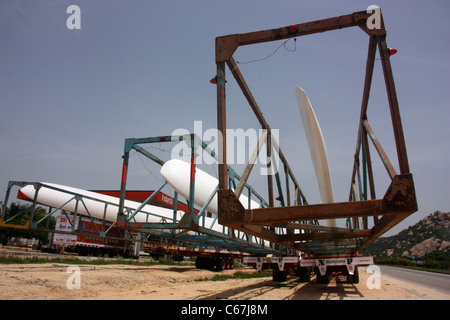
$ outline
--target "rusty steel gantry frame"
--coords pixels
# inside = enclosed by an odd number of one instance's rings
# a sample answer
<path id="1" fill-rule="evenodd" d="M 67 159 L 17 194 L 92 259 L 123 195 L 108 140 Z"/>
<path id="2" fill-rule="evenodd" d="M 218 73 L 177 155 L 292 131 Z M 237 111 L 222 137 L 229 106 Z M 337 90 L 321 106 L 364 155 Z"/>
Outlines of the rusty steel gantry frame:
<path id="1" fill-rule="evenodd" d="M 379 28 L 369 29 L 367 22 L 372 14 L 364 11 L 341 16 L 273 29 L 241 34 L 235 34 L 216 38 L 217 90 L 217 126 L 223 137 L 219 149 L 219 163 L 218 218 L 220 224 L 238 229 L 281 245 L 320 256 L 329 255 L 335 256 L 353 254 L 377 238 L 411 214 L 418 210 L 412 174 L 410 173 L 404 137 L 390 60 L 390 53 L 386 43 L 386 32 L 380 9 L 381 24 Z M 358 136 L 349 202 L 345 202 L 310 205 L 304 200 L 291 205 L 288 200 L 287 206 L 274 207 L 272 177 L 268 176 L 269 207 L 257 209 L 244 209 L 234 192 L 228 186 L 226 142 L 226 123 L 225 66 L 228 66 L 262 127 L 267 130 L 270 137 L 271 130 L 232 56 L 235 50 L 241 46 L 274 41 L 351 27 L 360 27 L 369 37 L 369 44 Z M 377 46 L 378 46 L 388 97 L 400 172 L 397 173 L 370 127 L 367 117 L 367 110 Z M 391 184 L 382 199 L 376 199 L 368 141 L 369 136 L 391 179 Z M 286 187 L 289 200 L 289 176 L 295 185 L 296 191 L 304 197 L 288 163 L 280 149 L 278 153 L 283 164 L 286 177 Z M 339 228 L 314 225 L 310 221 L 347 218 L 347 228 Z M 355 191 L 356 177 L 360 178 L 359 171 L 360 162 L 359 155 L 361 151 L 365 175 L 364 185 L 365 193 L 361 193 L 359 198 Z M 275 233 L 274 226 L 290 230 L 284 234 Z M 373 227 L 368 229 L 367 217 L 373 216 Z M 371 199 L 367 200 L 367 176 L 369 181 Z M 268 137 L 268 157 L 272 151 Z M 277 176 L 278 189 L 280 193 L 279 177 Z M 363 220 L 361 224 L 354 223 L 359 219 Z"/>

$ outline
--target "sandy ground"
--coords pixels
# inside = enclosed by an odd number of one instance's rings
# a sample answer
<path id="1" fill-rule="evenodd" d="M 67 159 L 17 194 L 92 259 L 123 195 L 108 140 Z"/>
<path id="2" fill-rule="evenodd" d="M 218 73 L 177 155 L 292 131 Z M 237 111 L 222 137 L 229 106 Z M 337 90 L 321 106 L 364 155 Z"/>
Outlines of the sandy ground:
<path id="1" fill-rule="evenodd" d="M 196 269 L 194 266 L 136 266 L 114 265 L 103 266 L 79 265 L 79 288 L 68 289 L 76 285 L 75 276 L 65 264 L 9 264 L 0 266 L 0 300 L 33 300 L 37 299 L 52 300 L 121 300 L 125 299 L 172 300 L 291 300 L 425 300 L 430 299 L 449 300 L 450 296 L 434 291 L 382 276 L 379 289 L 368 289 L 367 280 L 370 275 L 364 269 L 360 269 L 360 284 L 347 284 L 344 277 L 336 277 L 328 284 L 318 284 L 314 281 L 307 283 L 300 283 L 293 277 L 282 283 L 273 282 L 271 277 L 252 279 L 231 279 L 224 281 L 195 281 L 199 279 L 210 278 L 219 273 Z M 232 274 L 240 270 L 224 270 L 218 274 Z M 244 272 L 254 272 L 254 269 L 246 268 Z"/>

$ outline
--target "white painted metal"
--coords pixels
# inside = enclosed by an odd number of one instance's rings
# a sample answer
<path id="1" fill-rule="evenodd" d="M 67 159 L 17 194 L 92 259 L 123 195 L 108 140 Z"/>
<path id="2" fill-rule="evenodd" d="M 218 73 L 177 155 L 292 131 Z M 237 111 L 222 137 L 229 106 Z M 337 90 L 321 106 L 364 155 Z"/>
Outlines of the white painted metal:
<path id="1" fill-rule="evenodd" d="M 77 213 L 86 216 L 90 216 L 96 219 L 101 219 L 105 218 L 106 221 L 115 222 L 116 220 L 119 207 L 119 198 L 80 189 L 57 184 L 49 183 L 44 182 L 38 193 L 37 202 L 54 208 L 63 207 L 60 209 L 75 213 L 75 207 L 77 202 L 73 195 L 81 195 L 84 202 L 78 201 Z M 161 219 L 173 219 L 173 210 L 151 205 L 146 205 L 134 218 L 135 222 L 151 222 L 156 223 L 161 221 Z M 33 185 L 28 185 L 19 190 L 30 199 L 34 199 L 36 191 Z M 125 200 L 125 208 L 135 211 L 142 203 Z M 177 220 L 181 218 L 183 211 L 177 212 Z M 45 186 L 56 188 L 61 190 L 52 189 Z M 105 203 L 109 203 L 108 204 L 105 211 Z"/>
<path id="2" fill-rule="evenodd" d="M 191 165 L 184 161 L 177 159 L 173 159 L 166 162 L 161 169 L 161 174 L 168 183 L 181 195 L 188 200 L 189 198 Z M 203 206 L 218 185 L 218 179 L 212 176 L 198 168 L 196 168 L 195 177 L 195 186 L 194 203 L 199 206 Z M 217 196 L 216 194 L 207 207 L 207 210 L 215 214 L 218 214 L 217 200 Z M 249 198 L 242 194 L 239 199 L 243 206 L 247 209 L 249 208 Z M 250 202 L 250 208 L 259 208 L 260 204 L 252 200 Z"/>
<path id="3" fill-rule="evenodd" d="M 333 194 L 326 147 L 322 132 L 314 111 L 310 102 L 306 94 L 302 88 L 296 86 L 296 95 L 298 104 L 302 119 L 303 125 L 308 143 L 309 149 L 320 191 L 322 203 L 329 203 L 333 202 Z M 329 220 L 324 220 L 327 226 L 336 227 L 336 219 L 331 219 Z"/>

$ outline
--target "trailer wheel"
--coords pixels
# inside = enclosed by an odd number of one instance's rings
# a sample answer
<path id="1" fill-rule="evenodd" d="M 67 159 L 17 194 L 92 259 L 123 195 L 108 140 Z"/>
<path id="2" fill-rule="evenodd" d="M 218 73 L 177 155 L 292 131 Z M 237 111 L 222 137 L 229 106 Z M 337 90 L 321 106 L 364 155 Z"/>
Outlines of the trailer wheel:
<path id="1" fill-rule="evenodd" d="M 354 274 L 353 275 L 349 275 L 348 274 L 347 279 L 349 283 L 353 283 L 358 284 L 359 282 L 359 273 L 358 268 L 359 267 L 355 266 Z"/>
<path id="2" fill-rule="evenodd" d="M 218 271 L 223 271 L 225 269 L 226 265 L 225 261 L 226 259 L 227 258 L 217 257 L 215 260 L 215 268 L 216 266 L 215 270 Z"/>
<path id="3" fill-rule="evenodd" d="M 83 247 L 79 247 L 78 250 L 77 249 L 79 255 L 82 256 L 87 256 L 88 254 L 88 253 L 87 249 Z"/>
<path id="4" fill-rule="evenodd" d="M 327 274 L 323 276 L 319 274 L 317 276 L 317 283 L 320 284 L 329 284 L 331 279 L 330 280 L 330 275 L 327 275 Z"/>
<path id="5" fill-rule="evenodd" d="M 195 261 L 195 265 L 197 269 L 207 269 L 207 261 L 206 261 L 208 258 L 198 256 Z"/>
<path id="6" fill-rule="evenodd" d="M 318 267 L 315 267 L 315 269 L 316 279 L 318 284 L 328 284 L 330 282 L 331 278 L 329 274 L 325 274 L 323 277 L 321 274 Z"/>
<path id="7" fill-rule="evenodd" d="M 199 256 L 196 258 L 195 265 L 197 269 L 206 269 L 212 271 L 214 271 L 215 265 L 215 261 L 213 258 L 209 257 L 203 257 Z"/>
<path id="8" fill-rule="evenodd" d="M 234 269 L 234 259 L 233 258 L 229 258 L 229 269 L 232 270 Z"/>
<path id="9" fill-rule="evenodd" d="M 224 258 L 225 262 L 225 268 L 226 270 L 230 270 L 234 269 L 234 262 L 233 258 Z"/>
<path id="10" fill-rule="evenodd" d="M 310 282 L 311 276 L 311 272 L 309 268 L 300 267 L 297 272 L 297 273 L 299 277 L 299 281 L 302 282 Z"/>
<path id="11" fill-rule="evenodd" d="M 229 259 L 227 258 L 223 258 L 225 262 L 224 270 L 228 270 L 229 268 Z"/>
<path id="12" fill-rule="evenodd" d="M 276 266 L 273 270 L 272 277 L 274 282 L 283 282 L 287 280 L 287 271 L 280 271 Z"/>
<path id="13" fill-rule="evenodd" d="M 201 262 L 199 258 L 201 257 L 196 257 L 195 262 L 195 266 L 197 269 L 201 269 Z"/>

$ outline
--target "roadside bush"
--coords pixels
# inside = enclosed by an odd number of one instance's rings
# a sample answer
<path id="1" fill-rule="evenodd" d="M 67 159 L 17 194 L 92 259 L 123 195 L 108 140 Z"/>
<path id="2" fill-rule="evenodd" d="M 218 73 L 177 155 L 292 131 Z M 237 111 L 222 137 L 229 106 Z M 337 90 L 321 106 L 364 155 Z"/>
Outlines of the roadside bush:
<path id="1" fill-rule="evenodd" d="M 403 258 L 399 258 L 401 259 L 398 259 L 396 264 L 402 266 L 415 266 L 414 262 L 413 264 L 409 259 Z"/>

